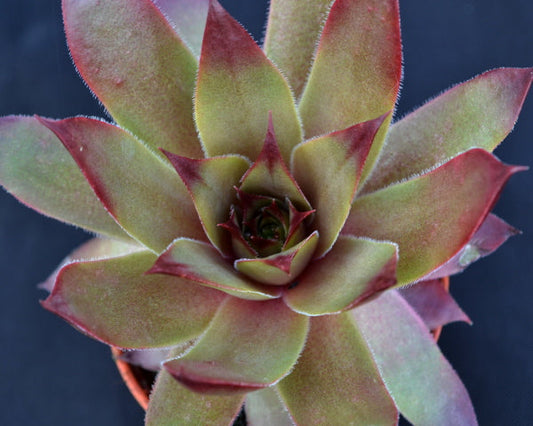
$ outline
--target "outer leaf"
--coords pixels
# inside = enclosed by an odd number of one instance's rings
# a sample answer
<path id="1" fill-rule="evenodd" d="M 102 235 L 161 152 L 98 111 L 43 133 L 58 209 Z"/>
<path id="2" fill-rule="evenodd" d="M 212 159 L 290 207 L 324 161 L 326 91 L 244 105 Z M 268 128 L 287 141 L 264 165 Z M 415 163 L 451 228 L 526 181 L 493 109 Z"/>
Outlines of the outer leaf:
<path id="1" fill-rule="evenodd" d="M 391 425 L 397 423 L 398 413 L 381 379 L 371 353 L 362 337 L 356 328 L 349 314 L 343 314 L 311 318 L 311 326 L 306 346 L 292 373 L 278 384 L 279 392 L 296 424 L 307 425 L 321 425 L 331 423 L 333 418 L 336 425 Z"/>
<path id="2" fill-rule="evenodd" d="M 119 222 L 130 235 L 148 247 L 157 252 L 163 251 L 176 236 L 182 236 L 201 239 L 205 238 L 190 198 L 185 187 L 168 164 L 157 157 L 137 139 L 116 126 L 100 121 L 83 117 L 77 117 L 58 121 L 40 119 L 47 126 L 59 137 L 76 161 L 95 192 L 111 215 Z"/>
<path id="3" fill-rule="evenodd" d="M 151 394 L 145 421 L 147 426 L 200 425 L 231 425 L 239 413 L 244 400 L 244 395 L 234 395 L 226 396 L 200 394 L 192 392 L 184 387 L 175 380 L 163 368 L 158 376 Z"/>
<path id="4" fill-rule="evenodd" d="M 156 5 L 162 10 L 171 23 L 175 24 L 175 27 L 178 33 L 187 44 L 196 56 L 200 55 L 208 8 L 209 0 L 155 0 Z"/>
<path id="5" fill-rule="evenodd" d="M 271 0 L 270 5 L 269 15 L 265 39 L 264 49 L 268 57 L 281 69 L 288 80 L 296 97 L 300 96 L 309 73 L 317 43 L 330 7 L 332 0 Z"/>
<path id="6" fill-rule="evenodd" d="M 71 223 L 97 233 L 124 240 L 130 240 L 127 235 L 104 209 L 71 156 L 54 134 L 34 118 L 18 116 L 0 117 L 0 184 L 20 201 L 43 214 L 65 222 Z"/>
<path id="7" fill-rule="evenodd" d="M 297 285 L 291 287 L 284 292 L 283 299 L 292 310 L 309 315 L 320 315 L 334 313 L 350 308 L 381 291 L 392 286 L 396 283 L 397 247 L 394 243 L 379 242 L 346 236 L 341 236 L 331 251 L 323 259 L 313 261 L 297 279 Z"/>
<path id="8" fill-rule="evenodd" d="M 238 273 L 230 264 L 221 257 L 217 250 L 208 244 L 197 241 L 185 239 L 176 239 L 158 259 L 149 272 L 154 273 L 160 273 L 178 276 L 211 287 L 215 288 L 237 297 L 252 300 L 265 300 L 279 297 L 281 292 L 279 288 L 259 284 Z"/>
<path id="9" fill-rule="evenodd" d="M 272 117 L 270 114 L 269 121 L 269 125 L 263 147 L 258 157 L 252 166 L 243 177 L 241 183 L 240 190 L 248 193 L 275 197 L 283 200 L 287 197 L 301 210 L 310 210 L 311 206 L 297 184 L 283 160 L 274 132 L 274 127 L 272 121 Z"/>
<path id="10" fill-rule="evenodd" d="M 261 302 L 253 302 L 230 297 L 218 312 L 207 331 L 193 349 L 180 358 L 166 362 L 164 366 L 175 378 L 192 390 L 204 393 L 237 393 L 260 389 L 270 385 L 287 375 L 297 359 L 304 345 L 308 329 L 308 318 L 297 314 L 288 309 L 280 299 Z"/>
<path id="11" fill-rule="evenodd" d="M 398 4 L 397 0 L 337 0 L 332 6 L 321 37 L 313 66 L 300 103 L 300 110 L 305 132 L 307 138 L 346 128 L 382 115 L 393 109 L 399 89 L 401 74 L 401 47 Z M 366 169 L 369 170 L 379 152 L 390 117 L 389 117 L 373 144 Z"/>
<path id="12" fill-rule="evenodd" d="M 149 0 L 63 0 L 63 14 L 67 39 L 71 54 L 80 73 L 89 86 L 119 124 L 129 130 L 154 148 L 162 147 L 179 154 L 194 157 L 203 157 L 196 133 L 192 113 L 192 102 L 197 66 L 196 59 L 176 34 L 154 3 Z"/>
<path id="13" fill-rule="evenodd" d="M 356 125 L 344 130 L 332 133 L 328 135 L 307 141 L 297 146 L 293 152 L 292 161 L 292 169 L 295 177 L 310 200 L 317 213 L 313 225 L 319 232 L 321 237 L 315 257 L 319 257 L 325 254 L 335 242 L 347 218 L 369 150 L 379 128 L 386 117 L 382 116 L 377 119 Z"/>
<path id="14" fill-rule="evenodd" d="M 195 160 L 165 152 L 165 154 L 172 163 L 188 190 L 193 201 L 204 230 L 211 243 L 224 255 L 228 257 L 232 254 L 231 243 L 226 230 L 216 225 L 226 221 L 230 216 L 230 206 L 236 202 L 236 193 L 234 188 L 249 167 L 248 161 L 241 156 L 230 156 L 218 157 L 200 160 Z"/>
<path id="15" fill-rule="evenodd" d="M 396 292 L 386 292 L 374 301 L 351 311 L 351 312 L 371 349 L 384 381 L 402 415 L 414 424 L 427 425 L 447 424 L 452 425 L 477 425 L 476 418 L 467 392 L 456 373 L 442 355 L 435 342 L 420 319 Z"/>
<path id="16" fill-rule="evenodd" d="M 457 321 L 464 321 L 470 324 L 472 323 L 468 316 L 462 310 L 447 290 L 443 287 L 443 279 L 433 279 L 435 280 L 422 281 L 413 285 L 402 288 L 398 290 L 400 295 L 405 299 L 423 320 L 429 330 L 434 330 L 449 323 Z"/>
<path id="17" fill-rule="evenodd" d="M 257 281 L 267 284 L 274 285 L 284 285 L 293 281 L 306 267 L 313 256 L 319 241 L 319 235 L 316 230 L 304 240 L 292 247 L 277 254 L 262 258 L 252 259 L 239 259 L 235 261 L 234 266 L 237 270 Z"/>
<path id="18" fill-rule="evenodd" d="M 533 78 L 533 69 L 502 68 L 487 72 L 465 83 L 458 85 L 427 103 L 392 126 L 376 166 L 363 191 L 368 193 L 421 172 L 473 147 L 478 147 L 491 151 L 502 141 L 513 128 Z"/>
<path id="19" fill-rule="evenodd" d="M 519 231 L 508 224 L 504 221 L 493 214 L 489 214 L 483 223 L 470 240 L 459 252 L 444 264 L 423 279 L 434 279 L 448 276 L 463 271 L 467 266 L 481 258 L 486 256 L 492 253 L 510 237 L 519 233 Z"/>
<path id="20" fill-rule="evenodd" d="M 484 220 L 496 201 L 503 186 L 512 174 L 522 169 L 518 167 L 507 166 L 498 161 L 492 154 L 480 149 L 473 149 L 458 156 L 433 171 L 409 181 L 397 184 L 355 200 L 343 232 L 353 235 L 398 242 L 400 257 L 397 274 L 398 285 L 407 284 L 425 276 L 455 255 L 472 237 Z"/>
<path id="21" fill-rule="evenodd" d="M 201 286 L 193 285 L 188 281 L 175 277 L 148 275 L 144 274 L 156 260 L 156 256 L 151 252 L 143 251 L 111 259 L 74 263 L 65 266 L 59 273 L 52 293 L 43 303 L 44 307 L 59 315 L 87 334 L 106 343 L 123 348 L 139 349 L 171 346 L 194 338 L 201 334 L 208 325 L 220 304 L 225 297 L 224 293 Z"/>
<path id="22" fill-rule="evenodd" d="M 251 426 L 269 426 L 273 425 L 280 426 L 293 426 L 294 423 L 290 416 L 285 405 L 282 401 L 276 386 L 272 386 L 264 389 L 248 393 L 246 396 L 245 409 L 247 423 Z"/>
<path id="23" fill-rule="evenodd" d="M 302 140 L 301 129 L 293 98 L 287 83 L 283 77 L 248 34 L 219 4 L 216 0 L 212 0 L 209 9 L 200 62 L 195 103 L 195 118 L 206 153 L 211 156 L 235 153 L 244 155 L 253 161 L 259 154 L 267 127 L 268 112 L 272 111 L 277 133 L 277 138 L 284 160 L 288 162 L 292 148 Z"/>
<path id="24" fill-rule="evenodd" d="M 39 284 L 39 287 L 48 291 L 51 292 L 56 281 L 57 275 L 64 266 L 75 261 L 88 260 L 104 259 L 113 257 L 117 257 L 137 251 L 144 250 L 144 247 L 135 244 L 131 244 L 115 240 L 96 238 L 92 238 L 74 250 L 66 257 L 63 260 L 53 273 L 44 282 Z"/>

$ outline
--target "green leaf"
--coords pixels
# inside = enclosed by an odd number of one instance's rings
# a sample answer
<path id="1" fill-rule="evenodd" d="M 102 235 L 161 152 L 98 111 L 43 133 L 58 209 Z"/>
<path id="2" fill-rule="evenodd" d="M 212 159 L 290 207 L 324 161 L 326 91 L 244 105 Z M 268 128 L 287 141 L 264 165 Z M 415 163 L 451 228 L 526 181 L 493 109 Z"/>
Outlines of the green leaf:
<path id="1" fill-rule="evenodd" d="M 400 84 L 402 55 L 401 48 L 398 4 L 397 0 L 336 0 L 333 5 L 323 30 L 312 69 L 299 106 L 306 139 L 349 127 L 379 117 L 394 108 Z M 362 179 L 366 176 L 380 150 L 390 118 L 383 125 L 373 144 Z"/>
<path id="2" fill-rule="evenodd" d="M 174 24 L 178 33 L 194 54 L 198 57 L 200 54 L 204 30 L 206 22 L 209 0 L 156 0 L 156 5 L 162 10 L 169 21 Z"/>
<path id="3" fill-rule="evenodd" d="M 157 378 L 151 394 L 145 421 L 146 426 L 165 426 L 188 425 L 192 426 L 205 425 L 231 425 L 240 412 L 244 399 L 244 395 L 208 395 L 196 393 L 187 389 L 179 383 L 165 370 L 161 370 Z"/>
<path id="4" fill-rule="evenodd" d="M 232 251 L 230 238 L 226 230 L 217 225 L 229 220 L 230 215 L 230 206 L 236 202 L 236 194 L 235 187 L 250 165 L 245 158 L 234 155 L 197 160 L 181 157 L 165 151 L 166 155 L 187 187 L 205 232 L 211 243 L 226 257 L 231 257 Z"/>
<path id="5" fill-rule="evenodd" d="M 182 357 L 165 363 L 164 367 L 177 379 L 192 390 L 203 393 L 240 393 L 260 389 L 273 384 L 289 373 L 303 348 L 308 330 L 308 317 L 294 313 L 279 299 L 261 302 L 244 300 L 230 297 L 217 313 L 210 326 L 196 345 Z"/>
<path id="6" fill-rule="evenodd" d="M 123 240 L 130 240 L 129 236 L 114 221 L 97 198 L 78 166 L 58 138 L 35 118 L 19 116 L 0 117 L 0 184 L 21 202 L 43 214 L 65 222 L 70 223 L 96 233 Z"/>
<path id="7" fill-rule="evenodd" d="M 260 152 L 267 129 L 268 112 L 272 111 L 273 119 L 276 124 L 277 140 L 284 159 L 288 163 L 292 148 L 302 140 L 301 129 L 292 94 L 283 76 L 266 57 L 260 48 L 245 30 L 220 5 L 217 1 L 212 1 L 209 9 L 200 62 L 195 103 L 195 118 L 206 154 L 212 156 L 234 153 L 243 155 L 254 161 Z"/>
<path id="8" fill-rule="evenodd" d="M 178 236 L 200 239 L 205 239 L 202 229 L 189 196 L 185 187 L 170 165 L 157 156 L 141 142 L 130 134 L 116 126 L 98 120 L 80 117 L 57 121 L 40 119 L 42 123 L 55 132 L 74 158 L 103 204 L 108 211 L 132 237 L 156 252 L 161 252 Z"/>
<path id="9" fill-rule="evenodd" d="M 297 312 L 309 315 L 321 315 L 335 313 L 351 308 L 379 292 L 394 285 L 396 281 L 397 246 L 392 243 L 374 241 L 346 236 L 340 236 L 330 252 L 323 258 L 312 262 L 297 279 L 297 285 L 289 287 L 284 293 L 283 298 L 289 307 Z"/>
<path id="10" fill-rule="evenodd" d="M 318 41 L 328 12 L 332 1 L 328 0 L 271 0 L 269 14 L 264 45 L 264 49 L 267 55 L 282 71 L 289 82 L 296 97 L 299 98 L 301 94 L 309 73 Z"/>
<path id="11" fill-rule="evenodd" d="M 272 285 L 284 285 L 293 281 L 306 267 L 310 261 L 315 251 L 319 241 L 319 235 L 316 230 L 304 240 L 288 249 L 264 258 L 248 259 L 244 258 L 236 260 L 234 264 L 235 269 L 244 274 L 259 282 Z"/>
<path id="12" fill-rule="evenodd" d="M 476 418 L 467 392 L 456 373 L 443 356 L 434 340 L 421 320 L 401 297 L 395 292 L 386 292 L 374 301 L 356 308 L 351 313 L 371 349 L 384 381 L 402 415 L 414 424 L 427 425 L 477 425 Z"/>
<path id="13" fill-rule="evenodd" d="M 250 300 L 265 300 L 280 297 L 281 290 L 275 287 L 262 285 L 238 273 L 228 261 L 222 258 L 219 252 L 212 246 L 202 242 L 186 239 L 176 239 L 169 247 L 157 260 L 149 273 L 160 273 L 179 276 L 206 286 L 218 289 L 233 296 Z"/>
<path id="14" fill-rule="evenodd" d="M 255 426 L 293 426 L 294 424 L 287 410 L 287 408 L 282 401 L 276 386 L 274 386 L 252 392 L 247 394 L 244 407 L 248 424 Z"/>
<path id="15" fill-rule="evenodd" d="M 363 188 L 363 193 L 369 193 L 393 183 L 420 173 L 469 149 L 476 147 L 491 151 L 502 141 L 513 128 L 533 78 L 533 69 L 502 68 L 487 72 L 467 82 L 456 86 L 432 100 L 391 126 L 384 146 L 374 170 Z"/>
<path id="16" fill-rule="evenodd" d="M 388 425 L 397 424 L 398 413 L 373 360 L 371 353 L 348 313 L 338 315 L 329 315 L 311 318 L 310 330 L 305 349 L 291 374 L 284 379 L 277 385 L 280 394 L 296 424 L 309 426 L 329 424 L 350 425 Z"/>
<path id="17" fill-rule="evenodd" d="M 355 200 L 342 233 L 379 240 L 393 241 L 399 245 L 399 259 L 397 275 L 398 285 L 408 284 L 425 276 L 446 262 L 467 244 L 483 222 L 496 201 L 505 183 L 512 174 L 523 169 L 519 167 L 506 166 L 489 153 L 481 149 L 473 149 L 458 156 L 432 171 L 408 181 L 393 185 Z"/>
<path id="18" fill-rule="evenodd" d="M 194 284 L 187 280 L 175 277 L 145 274 L 155 261 L 157 256 L 147 250 L 119 257 L 102 260 L 72 263 L 64 267 L 59 273 L 52 293 L 43 303 L 44 307 L 62 317 L 87 334 L 108 344 L 122 348 L 140 349 L 172 346 L 195 338 L 204 332 L 222 301 L 227 297 L 224 293 Z"/>
<path id="19" fill-rule="evenodd" d="M 67 40 L 72 57 L 81 76 L 117 122 L 155 149 L 161 147 L 179 154 L 198 158 L 203 156 L 193 120 L 193 96 L 198 62 L 151 0 L 63 0 L 63 14 Z"/>
<path id="20" fill-rule="evenodd" d="M 386 117 L 382 116 L 377 119 L 362 123 L 349 128 L 307 141 L 297 146 L 293 152 L 291 162 L 294 175 L 316 212 L 313 226 L 319 233 L 321 237 L 315 257 L 320 257 L 329 251 L 336 240 L 350 211 L 351 206 L 368 153 L 378 130 Z"/>
<path id="21" fill-rule="evenodd" d="M 67 264 L 78 261 L 87 260 L 105 259 L 122 256 L 137 251 L 145 250 L 143 246 L 132 243 L 127 243 L 115 240 L 99 238 L 92 238 L 72 251 L 69 255 L 65 257 L 55 270 L 44 282 L 39 284 L 39 287 L 51 292 L 55 284 L 59 272 Z"/>

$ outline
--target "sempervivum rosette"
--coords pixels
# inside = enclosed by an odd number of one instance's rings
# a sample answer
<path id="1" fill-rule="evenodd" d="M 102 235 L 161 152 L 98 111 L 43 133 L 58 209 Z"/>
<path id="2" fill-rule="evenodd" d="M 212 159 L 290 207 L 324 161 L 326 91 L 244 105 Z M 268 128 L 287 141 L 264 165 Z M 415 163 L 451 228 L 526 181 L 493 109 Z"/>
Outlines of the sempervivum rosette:
<path id="1" fill-rule="evenodd" d="M 428 332 L 450 321 L 468 319 L 441 285 L 441 280 L 494 250 L 516 231 L 490 212 L 506 180 L 522 168 L 504 165 L 490 153 L 512 129 L 532 79 L 532 69 L 495 69 L 451 89 L 404 118 L 391 124 L 401 78 L 401 52 L 398 5 L 396 0 L 273 0 L 263 49 L 216 1 L 62 0 L 68 48 L 81 75 L 112 116 L 114 123 L 86 117 L 52 120 L 39 117 L 3 117 L 0 122 L 0 182 L 20 200 L 46 215 L 80 226 L 99 235 L 75 251 L 46 283 L 52 294 L 42 304 L 94 338 L 121 349 L 131 350 L 129 361 L 159 370 L 147 412 L 146 424 L 231 424 L 243 406 L 251 423 L 266 420 L 272 424 L 396 424 L 400 413 L 415 424 L 476 424 L 475 416 L 466 390 Z"/>

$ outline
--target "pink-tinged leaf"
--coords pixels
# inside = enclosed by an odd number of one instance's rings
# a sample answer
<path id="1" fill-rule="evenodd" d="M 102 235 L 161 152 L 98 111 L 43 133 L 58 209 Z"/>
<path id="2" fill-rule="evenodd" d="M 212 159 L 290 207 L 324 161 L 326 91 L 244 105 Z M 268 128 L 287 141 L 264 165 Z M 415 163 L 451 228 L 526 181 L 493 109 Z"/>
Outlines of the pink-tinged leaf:
<path id="1" fill-rule="evenodd" d="M 202 48 L 195 101 L 195 116 L 201 139 L 206 153 L 211 156 L 233 153 L 245 155 L 252 161 L 256 159 L 261 149 L 267 129 L 267 112 L 272 111 L 274 121 L 276 125 L 277 140 L 284 159 L 288 163 L 292 148 L 302 140 L 301 129 L 292 94 L 283 76 L 266 57 L 260 48 L 245 30 L 220 5 L 216 0 L 211 0 Z"/>
<path id="2" fill-rule="evenodd" d="M 469 265 L 479 259 L 492 253 L 510 237 L 516 235 L 520 232 L 493 214 L 489 214 L 483 223 L 476 232 L 468 243 L 454 256 L 444 264 L 422 279 L 434 279 L 444 277 L 461 272 Z"/>
<path id="3" fill-rule="evenodd" d="M 236 200 L 235 186 L 249 167 L 248 161 L 243 157 L 231 155 L 198 160 L 178 156 L 168 152 L 164 152 L 178 173 L 188 190 L 204 230 L 211 243 L 226 257 L 230 257 L 232 252 L 231 243 L 227 231 L 217 225 L 226 221 L 230 216 L 230 207 Z"/>
<path id="4" fill-rule="evenodd" d="M 487 72 L 465 83 L 458 85 L 438 96 L 393 125 L 387 135 L 387 139 L 374 170 L 363 189 L 366 194 L 390 184 L 420 173 L 475 146 L 491 151 L 502 141 L 513 128 L 533 78 L 533 69 L 503 68 Z"/>
<path id="5" fill-rule="evenodd" d="M 174 24 L 176 30 L 183 40 L 189 47 L 194 54 L 198 57 L 200 53 L 207 15 L 209 0 L 154 0 L 155 4 L 159 7 L 172 24 Z"/>
<path id="6" fill-rule="evenodd" d="M 235 261 L 234 266 L 238 271 L 246 275 L 259 282 L 272 285 L 284 285 L 290 283 L 295 280 L 298 276 L 306 267 L 313 256 L 319 241 L 319 235 L 316 230 L 304 240 L 289 249 L 267 257 L 254 259 L 239 259 Z"/>
<path id="7" fill-rule="evenodd" d="M 265 196 L 269 196 L 284 200 L 286 197 L 301 210 L 310 210 L 311 206 L 297 184 L 287 167 L 282 157 L 274 132 L 274 126 L 272 120 L 272 116 L 270 113 L 269 120 L 269 125 L 263 147 L 255 162 L 242 178 L 240 190 L 252 194 L 259 194 Z"/>
<path id="8" fill-rule="evenodd" d="M 244 400 L 244 395 L 210 395 L 200 394 L 190 391 L 175 380 L 168 372 L 163 369 L 158 376 L 151 394 L 145 421 L 147 426 L 195 425 L 231 425 L 239 414 Z"/>
<path id="9" fill-rule="evenodd" d="M 375 300 L 352 310 L 351 313 L 369 346 L 385 383 L 400 412 L 413 424 L 428 425 L 477 425 L 476 417 L 468 394 L 456 373 L 441 353 L 436 343 L 421 320 L 408 304 L 395 292 L 386 292 Z"/>
<path id="10" fill-rule="evenodd" d="M 308 138 L 347 128 L 356 124 L 376 118 L 393 109 L 400 85 L 402 60 L 398 4 L 398 0 L 336 0 L 333 4 L 321 36 L 313 66 L 299 106 L 304 128 L 305 137 Z M 375 139 L 363 173 L 363 180 L 379 153 L 391 117 L 389 116 Z"/>
<path id="11" fill-rule="evenodd" d="M 473 149 L 458 156 L 432 171 L 408 181 L 393 185 L 355 200 L 342 233 L 382 240 L 393 241 L 399 245 L 399 260 L 397 273 L 398 285 L 404 285 L 420 279 L 449 260 L 466 245 L 483 222 L 496 201 L 503 186 L 512 174 L 524 168 L 505 165 L 489 153 L 481 149 Z"/>
<path id="12" fill-rule="evenodd" d="M 21 202 L 43 214 L 65 222 L 70 223 L 96 233 L 122 240 L 131 240 L 128 236 L 106 211 L 92 190 L 76 163 L 53 132 L 44 126 L 36 118 L 19 116 L 0 117 L 0 184 Z"/>
<path id="13" fill-rule="evenodd" d="M 140 349 L 172 346 L 195 338 L 204 332 L 222 301 L 227 297 L 224 293 L 194 284 L 189 281 L 176 277 L 144 274 L 155 262 L 156 256 L 147 250 L 119 257 L 103 260 L 72 263 L 64 267 L 59 273 L 52 293 L 43 303 L 44 307 L 60 316 L 85 333 L 108 344 L 122 348 Z"/>
<path id="14" fill-rule="evenodd" d="M 260 302 L 244 300 L 230 297 L 217 313 L 211 324 L 199 342 L 188 352 L 183 357 L 166 362 L 164 366 L 175 378 L 192 390 L 203 393 L 215 393 L 222 394 L 248 392 L 269 386 L 278 381 L 289 373 L 303 348 L 308 330 L 309 318 L 292 312 L 280 299 Z"/>
<path id="15" fill-rule="evenodd" d="M 315 257 L 323 256 L 334 244 L 347 218 L 369 150 L 376 135 L 386 116 L 382 116 L 376 119 L 356 125 L 344 130 L 304 142 L 296 147 L 292 156 L 292 169 L 295 177 L 317 213 L 313 225 L 319 231 L 321 238 Z"/>
<path id="16" fill-rule="evenodd" d="M 55 132 L 74 158 L 95 192 L 108 211 L 131 236 L 155 252 L 161 252 L 178 236 L 200 239 L 205 239 L 202 229 L 189 196 L 185 187 L 169 164 L 157 156 L 141 142 L 130 134 L 118 127 L 98 120 L 80 117 L 57 121 L 40 119 L 42 123 Z"/>
<path id="17" fill-rule="evenodd" d="M 332 1 L 328 0 L 271 0 L 267 27 L 264 45 L 264 49 L 267 55 L 282 71 L 289 82 L 296 97 L 300 97 L 309 73 L 317 43 Z"/>
<path id="18" fill-rule="evenodd" d="M 278 288 L 259 284 L 237 272 L 227 260 L 223 259 L 218 251 L 210 245 L 202 242 L 185 239 L 176 239 L 169 247 L 157 260 L 149 272 L 166 274 L 178 276 L 222 291 L 236 297 L 251 300 L 265 300 L 280 297 L 282 291 Z"/>
<path id="19" fill-rule="evenodd" d="M 284 293 L 283 298 L 289 307 L 297 312 L 309 315 L 321 315 L 335 313 L 352 308 L 363 301 L 396 284 L 397 245 L 391 243 L 374 241 L 346 236 L 340 236 L 333 248 L 324 258 L 313 261 L 297 279 L 297 284 L 289 287 Z"/>
<path id="20" fill-rule="evenodd" d="M 339 315 L 330 315 L 311 318 L 309 335 L 303 352 L 291 374 L 281 381 L 277 386 L 280 394 L 296 424 L 310 426 L 330 424 L 334 418 L 334 424 L 343 425 L 397 425 L 398 413 L 373 360 L 371 352 L 348 313 Z"/>
<path id="21" fill-rule="evenodd" d="M 252 392 L 247 394 L 244 407 L 246 416 L 247 424 L 254 426 L 293 426 L 295 423 L 291 418 L 284 403 L 281 399 L 277 386 L 272 386 L 267 388 Z"/>
<path id="22" fill-rule="evenodd" d="M 123 351 L 118 357 L 118 359 L 150 371 L 159 372 L 163 363 L 167 360 L 182 355 L 196 343 L 196 340 L 191 340 L 177 345 L 170 348 L 136 350 Z"/>
<path id="23" fill-rule="evenodd" d="M 405 299 L 422 319 L 429 330 L 435 330 L 447 324 L 457 321 L 463 321 L 472 324 L 471 320 L 462 310 L 457 303 L 446 289 L 443 284 L 444 279 L 434 279 L 420 282 L 413 285 L 404 287 L 398 290 L 400 295 Z"/>
<path id="24" fill-rule="evenodd" d="M 82 77 L 111 114 L 117 123 L 130 131 L 153 148 L 163 147 L 176 153 L 193 157 L 203 157 L 193 121 L 193 96 L 198 62 L 151 0 L 63 0 L 63 14 L 68 45 L 74 61 Z"/>
<path id="25" fill-rule="evenodd" d="M 85 260 L 97 260 L 121 256 L 127 254 L 137 251 L 144 250 L 144 247 L 136 244 L 101 238 L 92 238 L 74 250 L 67 256 L 62 261 L 51 275 L 43 282 L 38 285 L 38 287 L 51 292 L 57 279 L 57 275 L 64 266 L 73 262 Z"/>

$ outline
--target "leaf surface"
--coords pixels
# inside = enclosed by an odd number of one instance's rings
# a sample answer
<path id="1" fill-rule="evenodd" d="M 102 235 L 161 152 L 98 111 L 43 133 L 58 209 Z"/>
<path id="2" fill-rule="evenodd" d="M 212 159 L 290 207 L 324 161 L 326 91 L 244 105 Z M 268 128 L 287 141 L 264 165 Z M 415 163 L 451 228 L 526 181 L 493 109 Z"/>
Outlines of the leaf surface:
<path id="1" fill-rule="evenodd" d="M 523 168 L 504 165 L 491 154 L 481 149 L 474 149 L 464 153 L 426 174 L 356 199 L 346 223 L 343 232 L 352 235 L 396 242 L 399 246 L 398 285 L 404 285 L 422 278 L 449 260 L 466 245 L 481 225 L 494 205 L 503 186 L 511 175 Z"/>
<path id="2" fill-rule="evenodd" d="M 351 206 L 368 153 L 378 130 L 386 116 L 382 116 L 377 119 L 356 125 L 344 130 L 339 131 L 304 142 L 296 147 L 292 156 L 292 170 L 297 181 L 308 198 L 316 213 L 312 226 L 318 231 L 321 237 L 315 257 L 320 257 L 329 251 L 336 240 L 350 211 Z"/>
<path id="3" fill-rule="evenodd" d="M 328 0 L 271 0 L 264 44 L 264 49 L 267 55 L 282 71 L 290 84 L 295 95 L 298 99 L 301 94 L 309 73 L 318 41 L 328 12 L 332 1 Z"/>
<path id="4" fill-rule="evenodd" d="M 441 353 L 436 343 L 421 320 L 401 297 L 395 292 L 386 292 L 372 302 L 351 311 L 357 325 L 362 332 L 373 354 L 385 383 L 401 413 L 413 424 L 430 425 L 436 424 L 477 425 L 475 414 L 466 389 L 453 369 Z"/>
<path id="5" fill-rule="evenodd" d="M 269 111 L 271 111 L 276 128 L 277 140 L 284 159 L 288 162 L 292 148 L 302 140 L 301 129 L 292 94 L 287 83 L 282 75 L 266 57 L 261 49 L 241 25 L 236 21 L 215 0 L 210 3 L 200 62 L 195 102 L 195 116 L 201 139 L 207 155 L 212 156 L 234 153 L 243 155 L 254 161 L 261 150 L 267 129 Z"/>
<path id="6" fill-rule="evenodd" d="M 54 131 L 74 158 L 100 200 L 109 212 L 131 236 L 155 252 L 161 252 L 178 236 L 201 239 L 205 238 L 189 195 L 185 187 L 169 164 L 157 156 L 140 141 L 127 132 L 116 126 L 95 119 L 76 117 L 58 121 L 40 119 L 47 127 Z"/>
<path id="7" fill-rule="evenodd" d="M 122 348 L 138 349 L 168 347 L 196 338 L 206 329 L 220 304 L 226 296 L 224 293 L 204 287 L 176 277 L 149 275 L 144 274 L 156 260 L 156 256 L 148 251 L 142 251 L 120 257 L 102 260 L 72 263 L 64 267 L 59 273 L 52 293 L 43 303 L 44 307 L 60 316 L 88 335 L 109 344 Z"/>
<path id="8" fill-rule="evenodd" d="M 331 251 L 322 259 L 314 260 L 297 279 L 297 284 L 288 288 L 284 293 L 283 298 L 290 308 L 298 312 L 309 315 L 320 315 L 336 313 L 351 308 L 379 292 L 394 285 L 396 281 L 397 247 L 394 243 L 380 242 L 356 238 L 342 235 L 338 240 Z"/>
<path id="9" fill-rule="evenodd" d="M 348 313 L 337 315 L 329 315 L 311 318 L 310 330 L 305 349 L 291 374 L 284 379 L 277 385 L 280 394 L 296 424 L 311 426 L 329 424 L 333 418 L 336 424 L 375 425 L 391 425 L 397 423 L 398 413 L 381 378 L 371 353 Z"/>
<path id="10" fill-rule="evenodd" d="M 62 0 L 63 16 L 68 45 L 77 68 L 84 80 L 120 126 L 126 128 L 154 149 L 161 147 L 179 154 L 197 158 L 203 156 L 194 125 L 192 103 L 198 62 L 151 0 Z"/>
<path id="11" fill-rule="evenodd" d="M 346 128 L 379 117 L 394 108 L 400 85 L 402 54 L 400 34 L 398 0 L 338 0 L 333 3 L 319 42 L 314 62 L 300 102 L 299 108 L 304 128 L 305 137 L 309 138 Z M 390 121 L 390 117 L 384 123 L 373 144 L 362 179 L 366 176 L 380 151 L 387 127 Z"/>
<path id="12" fill-rule="evenodd" d="M 279 288 L 262 285 L 237 272 L 231 263 L 221 257 L 220 253 L 211 245 L 198 241 L 186 239 L 176 239 L 169 247 L 157 260 L 154 266 L 150 269 L 150 273 L 162 273 L 182 277 L 209 287 L 215 288 L 239 298 L 251 300 L 266 300 L 279 297 L 281 292 Z"/>
<path id="13" fill-rule="evenodd" d="M 7 116 L 0 118 L 0 184 L 20 201 L 40 213 L 103 235 L 129 241 L 129 236 L 117 225 L 96 196 L 74 160 L 54 133 L 39 122 L 35 117 Z"/>
<path id="14" fill-rule="evenodd" d="M 200 425 L 231 425 L 238 415 L 244 400 L 244 395 L 212 395 L 200 394 L 190 391 L 173 378 L 164 368 L 158 376 L 151 394 L 145 421 L 147 426 Z"/>
<path id="15" fill-rule="evenodd" d="M 271 385 L 287 375 L 296 361 L 304 345 L 308 329 L 308 318 L 293 312 L 279 299 L 261 302 L 244 300 L 230 297 L 218 312 L 207 331 L 193 349 L 180 358 L 166 362 L 164 366 L 176 379 L 191 389 L 203 393 L 218 393 L 222 394 L 247 392 L 260 389 Z"/>
<path id="16" fill-rule="evenodd" d="M 503 68 L 486 72 L 471 80 L 453 87 L 392 125 L 376 166 L 363 190 L 365 194 L 420 173 L 469 149 L 476 147 L 491 151 L 504 139 L 513 128 L 533 78 L 533 69 Z"/>

